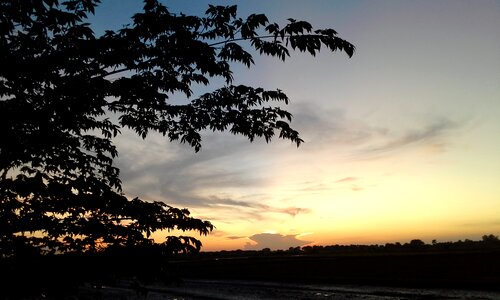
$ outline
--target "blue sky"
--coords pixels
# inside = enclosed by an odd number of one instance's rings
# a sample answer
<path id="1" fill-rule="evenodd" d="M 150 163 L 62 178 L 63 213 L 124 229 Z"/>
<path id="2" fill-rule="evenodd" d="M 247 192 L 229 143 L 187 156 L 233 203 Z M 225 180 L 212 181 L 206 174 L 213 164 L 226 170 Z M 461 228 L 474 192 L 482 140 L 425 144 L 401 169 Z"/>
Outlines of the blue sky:
<path id="1" fill-rule="evenodd" d="M 500 1 L 377 1 L 214 1 L 209 3 L 226 5 L 237 4 L 242 18 L 251 13 L 264 13 L 273 21 L 284 24 L 289 17 L 306 20 L 316 27 L 332 27 L 358 48 L 351 60 L 343 53 L 322 52 L 315 57 L 295 52 L 286 63 L 266 57 L 255 57 L 256 65 L 250 69 L 240 66 L 235 67 L 235 83 L 283 89 L 293 101 L 288 108 L 294 115 L 293 126 L 301 132 L 305 144 L 298 148 L 288 142 L 276 139 L 270 145 L 260 140 L 250 144 L 245 138 L 224 134 L 205 133 L 203 149 L 198 154 L 187 146 L 169 142 L 158 135 L 152 134 L 144 141 L 127 131 L 116 140 L 120 154 L 118 161 L 126 194 L 188 208 L 197 216 L 211 220 L 218 229 L 204 240 L 205 249 L 240 249 L 283 248 L 308 244 L 379 243 L 417 238 L 444 240 L 478 238 L 483 234 L 500 233 L 500 61 Z M 103 3 L 90 20 L 98 34 L 105 28 L 119 29 L 141 5 L 140 1 L 108 1 Z M 205 1 L 163 1 L 172 11 L 201 15 L 209 4 Z"/>

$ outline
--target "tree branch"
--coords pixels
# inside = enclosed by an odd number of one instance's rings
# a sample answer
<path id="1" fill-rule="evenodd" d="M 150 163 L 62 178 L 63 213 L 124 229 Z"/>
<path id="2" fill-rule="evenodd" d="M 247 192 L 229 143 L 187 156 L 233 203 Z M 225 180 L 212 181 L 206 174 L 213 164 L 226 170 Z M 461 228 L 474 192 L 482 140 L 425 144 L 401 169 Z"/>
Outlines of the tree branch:
<path id="1" fill-rule="evenodd" d="M 235 38 L 226 40 L 219 42 L 208 44 L 209 47 L 225 44 L 230 42 L 245 41 L 243 40 L 258 39 L 276 38 L 279 36 L 273 35 L 266 35 L 264 36 L 260 36 L 248 38 Z M 93 77 L 94 78 L 103 78 L 112 75 L 127 71 L 131 71 L 134 70 L 128 67 L 124 67 L 124 68 L 119 69 L 106 73 L 105 74 Z M 316 34 L 308 34 L 308 36 L 313 36 L 318 37 L 324 35 Z M 289 34 L 285 35 L 282 39 L 286 37 L 286 38 L 290 38 L 294 36 Z M 141 63 L 147 63 L 151 61 L 153 59 L 149 59 L 151 60 L 144 61 Z M 297 35 L 300 36 L 302 35 Z"/>
<path id="2" fill-rule="evenodd" d="M 260 36 L 249 38 L 236 38 L 223 41 L 207 45 L 211 47 L 214 46 L 231 42 L 246 40 L 253 39 L 253 38 L 258 39 L 273 38 L 276 36 L 272 35 L 269 35 L 265 36 Z M 290 37 L 292 36 L 288 35 L 284 37 Z"/>
<path id="3" fill-rule="evenodd" d="M 111 75 L 123 72 L 128 70 L 132 70 L 130 68 L 126 67 L 110 72 L 109 72 L 105 74 L 104 74 L 93 78 L 101 77 L 103 78 Z"/>

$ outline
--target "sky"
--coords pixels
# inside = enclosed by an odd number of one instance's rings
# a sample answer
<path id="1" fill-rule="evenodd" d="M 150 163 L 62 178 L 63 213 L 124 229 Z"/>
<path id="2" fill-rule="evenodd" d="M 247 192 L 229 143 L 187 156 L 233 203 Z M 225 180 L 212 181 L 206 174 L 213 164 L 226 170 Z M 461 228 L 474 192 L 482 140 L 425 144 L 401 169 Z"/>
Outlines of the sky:
<path id="1" fill-rule="evenodd" d="M 295 52 L 285 63 L 268 57 L 254 57 L 256 65 L 251 68 L 235 66 L 235 83 L 283 90 L 292 100 L 287 108 L 294 116 L 292 125 L 306 142 L 298 148 L 288 141 L 274 139 L 270 144 L 224 133 L 203 133 L 203 149 L 197 153 L 188 146 L 169 141 L 159 135 L 151 134 L 144 140 L 127 131 L 115 140 L 120 154 L 116 162 L 120 169 L 125 195 L 132 197 L 163 201 L 172 206 L 189 208 L 193 215 L 210 221 L 217 227 L 208 237 L 201 237 L 205 251 L 266 248 L 277 249 L 308 245 L 355 244 L 380 244 L 414 239 L 446 241 L 465 239 L 480 239 L 483 234 L 500 235 L 500 1 L 462 1 L 458 0 L 418 1 L 276 1 L 163 1 L 172 12 L 202 15 L 209 4 L 228 5 L 237 4 L 240 16 L 245 17 L 252 13 L 265 13 L 271 21 L 285 25 L 287 17 L 309 21 L 315 28 L 332 28 L 357 47 L 352 59 L 344 53 L 322 52 L 315 57 Z M 141 1 L 105 0 L 90 20 L 98 34 L 105 29 L 120 29 L 141 6 Z M 155 238 L 160 239 L 166 233 L 158 233 Z"/>

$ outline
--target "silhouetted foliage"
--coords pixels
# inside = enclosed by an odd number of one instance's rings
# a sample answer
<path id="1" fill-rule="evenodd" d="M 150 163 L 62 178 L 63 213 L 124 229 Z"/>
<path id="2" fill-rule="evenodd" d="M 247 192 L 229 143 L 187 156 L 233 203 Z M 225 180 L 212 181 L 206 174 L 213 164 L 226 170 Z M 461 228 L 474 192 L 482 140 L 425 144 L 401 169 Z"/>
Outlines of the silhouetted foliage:
<path id="1" fill-rule="evenodd" d="M 495 244 L 493 243 L 499 244 L 500 242 L 500 241 L 499 237 L 492 234 L 488 235 L 483 235 L 482 240 L 482 241 L 486 243 L 490 243 Z"/>
<path id="2" fill-rule="evenodd" d="M 287 103 L 290 99 L 280 90 L 269 90 L 241 85 L 233 85 L 232 63 L 241 63 L 249 68 L 254 62 L 252 56 L 240 43 L 247 42 L 248 48 L 284 61 L 289 55 L 289 49 L 315 54 L 323 47 L 333 51 L 343 51 L 352 56 L 354 46 L 339 37 L 333 29 L 314 30 L 309 23 L 292 19 L 283 27 L 269 21 L 264 14 L 253 14 L 244 19 L 237 16 L 236 6 L 210 6 L 203 17 L 174 14 L 156 0 L 144 0 L 144 10 L 134 15 L 132 24 L 116 31 L 107 31 L 103 36 L 96 36 L 86 21 L 88 13 L 94 13 L 99 0 L 76 0 L 60 2 L 56 0 L 31 0 L 27 1 L 2 1 L 0 6 L 0 129 L 2 138 L 0 152 L 0 256 L 79 252 L 98 252 L 109 247 L 131 247 L 154 245 L 150 234 L 159 230 L 197 231 L 206 235 L 214 228 L 210 222 L 191 217 L 188 210 L 175 208 L 160 202 L 147 202 L 137 198 L 130 200 L 122 194 L 119 170 L 112 164 L 118 153 L 112 139 L 124 128 L 130 128 L 144 139 L 150 131 L 159 132 L 171 141 L 178 140 L 191 146 L 197 151 L 201 148 L 201 130 L 225 131 L 246 136 L 251 141 L 261 136 L 268 142 L 276 134 L 299 145 L 302 141 L 297 131 L 290 127 L 291 114 L 277 106 L 266 105 L 269 101 Z M 197 252 L 202 245 L 197 239 L 187 236 L 168 236 L 164 245 L 169 252 Z M 224 78 L 225 86 L 203 95 L 195 96 L 192 90 L 194 85 L 209 85 L 214 78 Z M 171 100 L 182 93 L 190 100 L 183 104 L 176 104 Z"/>
<path id="3" fill-rule="evenodd" d="M 424 247 L 425 246 L 425 242 L 421 241 L 423 240 L 418 239 L 414 239 L 410 241 L 409 246 L 410 247 L 414 249 L 420 249 Z"/>

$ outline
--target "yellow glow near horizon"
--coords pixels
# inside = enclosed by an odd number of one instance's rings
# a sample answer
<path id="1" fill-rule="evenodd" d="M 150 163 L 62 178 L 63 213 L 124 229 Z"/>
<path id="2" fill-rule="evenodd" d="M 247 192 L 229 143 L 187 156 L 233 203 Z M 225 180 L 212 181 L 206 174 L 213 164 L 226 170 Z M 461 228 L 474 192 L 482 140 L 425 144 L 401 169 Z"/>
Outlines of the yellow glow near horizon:
<path id="1" fill-rule="evenodd" d="M 317 244 L 354 244 L 367 243 L 404 242 L 416 238 L 428 241 L 445 237 L 468 238 L 478 238 L 484 234 L 497 233 L 500 227 L 498 220 L 500 187 L 495 184 L 494 180 L 475 176 L 470 174 L 450 173 L 449 167 L 423 163 L 415 156 L 415 162 L 394 163 L 394 174 L 379 174 L 379 162 L 371 162 L 373 170 L 367 170 L 357 178 L 351 177 L 339 178 L 334 171 L 321 175 L 322 192 L 301 191 L 298 183 L 304 174 L 284 171 L 278 176 L 283 180 L 283 184 L 276 184 L 272 190 L 270 205 L 313 207 L 309 213 L 293 216 L 279 215 L 273 216 L 272 221 L 264 222 L 264 227 L 269 227 L 273 223 L 274 233 L 295 234 L 299 237 L 302 232 L 314 232 L 300 239 Z M 225 240 L 219 237 L 205 239 L 206 249 L 214 250 L 243 248 L 249 239 Z M 233 229 L 247 237 L 255 233 L 253 227 L 240 226 Z M 306 177 L 315 172 L 306 171 Z M 479 197 L 482 201 L 473 201 Z M 267 229 L 261 232 L 272 232 Z"/>

